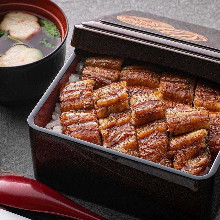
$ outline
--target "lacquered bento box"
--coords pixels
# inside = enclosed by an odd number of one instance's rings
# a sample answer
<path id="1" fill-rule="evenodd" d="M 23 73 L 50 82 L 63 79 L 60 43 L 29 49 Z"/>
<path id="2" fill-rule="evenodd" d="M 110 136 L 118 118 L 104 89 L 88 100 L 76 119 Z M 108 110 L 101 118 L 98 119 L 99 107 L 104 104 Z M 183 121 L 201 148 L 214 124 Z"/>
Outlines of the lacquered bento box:
<path id="1" fill-rule="evenodd" d="M 208 173 L 202 176 L 193 175 L 119 152 L 48 130 L 44 127 L 50 120 L 56 104 L 59 100 L 60 87 L 68 81 L 70 75 L 76 72 L 76 68 L 80 58 L 91 54 L 101 54 L 138 60 L 161 65 L 167 69 L 176 69 L 220 83 L 220 62 L 219 45 L 217 40 L 219 31 L 185 23 L 170 19 L 135 11 L 130 11 L 108 16 L 96 21 L 90 21 L 75 26 L 72 45 L 76 48 L 75 52 L 61 70 L 28 118 L 31 144 L 35 175 L 38 180 L 64 192 L 69 192 L 81 198 L 106 205 L 145 219 L 149 216 L 154 219 L 211 219 L 215 217 L 219 208 L 220 198 L 219 188 L 220 184 L 220 171 L 219 167 L 220 155 L 217 156 Z"/>

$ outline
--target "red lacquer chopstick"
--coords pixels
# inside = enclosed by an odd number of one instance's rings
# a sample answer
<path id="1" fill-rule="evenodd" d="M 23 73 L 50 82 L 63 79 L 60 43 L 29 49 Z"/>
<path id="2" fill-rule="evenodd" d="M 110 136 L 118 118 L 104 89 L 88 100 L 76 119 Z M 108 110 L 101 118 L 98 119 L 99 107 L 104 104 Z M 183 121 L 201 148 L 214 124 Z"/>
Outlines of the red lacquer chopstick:
<path id="1" fill-rule="evenodd" d="M 0 204 L 16 208 L 33 211 L 53 214 L 68 217 L 73 219 L 88 220 L 104 220 L 105 218 L 99 216 L 68 199 L 59 193 L 43 184 L 37 181 L 20 176 L 10 175 L 11 174 L 4 176 L 0 176 Z"/>

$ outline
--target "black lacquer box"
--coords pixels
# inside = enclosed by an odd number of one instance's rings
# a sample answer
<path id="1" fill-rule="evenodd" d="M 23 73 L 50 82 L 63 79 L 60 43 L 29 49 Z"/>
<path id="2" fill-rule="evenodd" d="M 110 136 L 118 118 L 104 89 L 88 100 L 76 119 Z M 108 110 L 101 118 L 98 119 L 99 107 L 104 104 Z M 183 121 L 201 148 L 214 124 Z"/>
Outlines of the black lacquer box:
<path id="1" fill-rule="evenodd" d="M 64 66 L 28 118 L 35 176 L 40 181 L 55 188 L 93 202 L 103 204 L 107 206 L 139 217 L 143 219 L 151 218 L 156 219 L 211 219 L 216 216 L 220 203 L 220 171 L 219 167 L 220 155 L 216 157 L 208 174 L 197 176 L 189 174 L 145 160 L 125 154 L 48 130 L 44 128 L 50 120 L 59 96 L 59 92 L 61 85 L 67 82 L 70 75 L 76 72 L 76 68 L 81 56 L 85 56 L 89 54 L 101 54 L 138 60 L 189 73 L 215 82 L 220 83 L 220 45 L 218 41 L 219 31 L 141 12 L 129 11 L 105 17 L 98 20 L 90 21 L 75 26 L 72 43 L 76 50 Z"/>

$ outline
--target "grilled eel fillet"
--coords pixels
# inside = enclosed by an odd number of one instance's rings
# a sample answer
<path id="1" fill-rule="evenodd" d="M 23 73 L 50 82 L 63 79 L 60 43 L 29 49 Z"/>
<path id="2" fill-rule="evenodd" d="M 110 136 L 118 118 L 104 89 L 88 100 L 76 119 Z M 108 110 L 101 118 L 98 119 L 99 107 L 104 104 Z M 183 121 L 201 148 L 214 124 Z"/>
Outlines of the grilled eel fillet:
<path id="1" fill-rule="evenodd" d="M 154 71 L 149 67 L 145 66 L 127 66 L 123 68 L 120 75 L 120 80 L 122 81 L 126 81 L 128 86 L 146 86 L 152 88 L 156 88 L 159 86 L 160 78 L 160 74 Z"/>
<path id="2" fill-rule="evenodd" d="M 220 150 L 220 112 L 212 112 L 209 114 L 210 120 L 210 127 L 208 137 L 208 145 L 211 152 L 212 153 L 215 155 L 213 156 L 217 155 Z"/>
<path id="3" fill-rule="evenodd" d="M 171 167 L 172 166 L 171 162 L 167 157 L 168 146 L 169 140 L 168 142 L 167 126 L 165 120 L 160 120 L 144 125 L 136 129 L 137 133 L 137 138 L 139 149 L 139 157 L 143 159 L 149 160 L 153 162 L 159 163 L 163 165 Z"/>
<path id="4" fill-rule="evenodd" d="M 107 117 L 112 113 L 117 113 L 125 111 L 129 109 L 128 96 L 127 90 L 126 83 L 125 81 L 121 81 L 119 82 L 110 84 L 110 85 L 100 88 L 94 91 L 93 97 L 95 109 L 96 109 L 98 118 L 103 118 Z"/>
<path id="5" fill-rule="evenodd" d="M 60 95 L 61 107 L 61 112 L 63 112 L 71 110 L 80 110 L 91 109 L 94 107 L 92 98 L 93 94 L 94 81 L 92 80 L 82 80 L 84 81 L 80 81 L 73 83 L 66 83 L 61 89 Z"/>
<path id="6" fill-rule="evenodd" d="M 194 105 L 196 107 L 203 107 L 210 111 L 216 112 L 220 112 L 220 91 L 219 86 L 218 86 L 213 83 L 205 82 L 201 80 L 200 80 L 197 85 L 195 92 Z"/>
<path id="7" fill-rule="evenodd" d="M 82 80 L 88 80 L 86 79 L 94 80 L 95 82 L 94 89 L 98 89 L 99 88 L 110 84 L 113 82 L 117 81 L 118 77 L 119 77 L 120 71 L 112 69 L 108 69 L 100 67 L 87 66 L 83 69 L 82 74 Z"/>
<path id="8" fill-rule="evenodd" d="M 132 123 L 136 126 L 142 125 L 146 123 L 151 122 L 155 120 L 164 118 L 165 116 L 165 109 L 164 109 L 162 101 L 153 94 L 148 95 L 146 94 L 142 95 L 135 95 L 131 97 L 130 102 L 131 107 L 132 111 Z"/>
<path id="9" fill-rule="evenodd" d="M 159 90 L 160 97 L 165 100 L 168 100 L 180 103 L 188 104 L 192 104 L 194 92 L 194 78 L 190 77 L 186 75 L 175 74 L 171 73 L 163 73 L 160 81 Z"/>
<path id="10" fill-rule="evenodd" d="M 114 113 L 109 116 L 109 117 L 102 119 L 99 120 L 101 133 L 102 135 L 103 143 L 104 147 L 113 149 L 123 153 L 127 153 L 131 155 L 137 156 L 138 152 L 138 148 L 137 145 L 135 128 L 134 127 L 131 123 L 131 113 L 127 111 L 127 112 L 118 113 Z"/>
<path id="11" fill-rule="evenodd" d="M 166 119 L 168 127 L 169 132 L 174 135 L 177 135 L 201 129 L 208 129 L 210 124 L 209 121 L 209 112 L 206 110 L 202 108 L 194 108 L 186 106 L 182 107 L 179 106 L 172 109 L 168 109 L 166 112 Z"/>
<path id="12" fill-rule="evenodd" d="M 210 162 L 211 156 L 206 144 L 207 132 L 205 129 L 201 129 L 190 133 L 175 137 L 170 139 L 170 149 L 169 153 L 173 159 L 173 167 L 176 169 L 192 174 L 196 175 L 200 175 L 206 169 Z"/>
<path id="13" fill-rule="evenodd" d="M 184 108 L 185 107 L 191 107 L 191 105 L 189 105 L 185 104 L 172 101 L 168 100 L 162 100 L 162 101 L 164 105 L 164 107 L 166 110 L 178 107 Z"/>
<path id="14" fill-rule="evenodd" d="M 101 145 L 101 141 L 99 128 L 98 123 L 97 116 L 94 110 L 88 110 L 86 111 L 80 111 L 76 112 L 76 111 L 63 112 L 60 117 L 61 124 L 63 127 L 63 133 L 69 136 L 76 138 L 93 143 L 99 145 Z"/>
<path id="15" fill-rule="evenodd" d="M 129 98 L 131 98 L 131 96 L 136 95 L 142 95 L 146 94 L 149 95 L 155 91 L 154 89 L 148 87 L 140 86 L 127 86 L 127 87 Z"/>
<path id="16" fill-rule="evenodd" d="M 115 70 L 121 70 L 121 65 L 122 67 L 123 60 L 122 58 L 106 57 L 88 57 L 87 59 L 86 57 L 85 65 L 87 66 L 98 67 L 110 69 Z"/>

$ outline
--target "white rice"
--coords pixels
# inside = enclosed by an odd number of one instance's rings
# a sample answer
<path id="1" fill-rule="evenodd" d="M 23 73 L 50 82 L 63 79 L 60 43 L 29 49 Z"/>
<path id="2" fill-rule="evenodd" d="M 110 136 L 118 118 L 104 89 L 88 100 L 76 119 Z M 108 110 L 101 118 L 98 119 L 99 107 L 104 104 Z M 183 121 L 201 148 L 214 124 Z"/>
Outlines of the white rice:
<path id="1" fill-rule="evenodd" d="M 80 61 L 77 65 L 76 69 L 76 73 L 75 74 L 71 74 L 69 78 L 69 81 L 67 82 L 75 82 L 80 81 L 82 72 L 84 66 L 84 62 Z"/>
<path id="2" fill-rule="evenodd" d="M 62 133 L 62 126 L 60 120 L 60 116 L 61 112 L 60 107 L 60 103 L 56 103 L 55 109 L 53 113 L 52 112 L 52 117 L 51 121 L 47 124 L 45 128 L 51 130 L 52 130 L 58 133 Z M 84 63 L 83 62 L 79 62 L 76 69 L 77 74 L 71 74 L 68 82 L 75 82 L 80 81 L 80 78 Z"/>
<path id="3" fill-rule="evenodd" d="M 84 65 L 84 61 L 80 61 L 77 65 L 76 70 L 77 74 L 81 75 L 83 69 L 85 64 Z"/>
<path id="4" fill-rule="evenodd" d="M 80 80 L 80 75 L 76 74 L 71 74 L 69 78 L 69 82 L 76 82 Z"/>
<path id="5" fill-rule="evenodd" d="M 52 130 L 59 133 L 62 133 L 62 128 L 60 120 L 60 118 L 59 118 L 61 113 L 60 108 L 60 104 L 58 103 L 56 103 L 55 109 L 52 115 L 52 119 L 51 120 L 46 126 L 47 129 Z"/>

